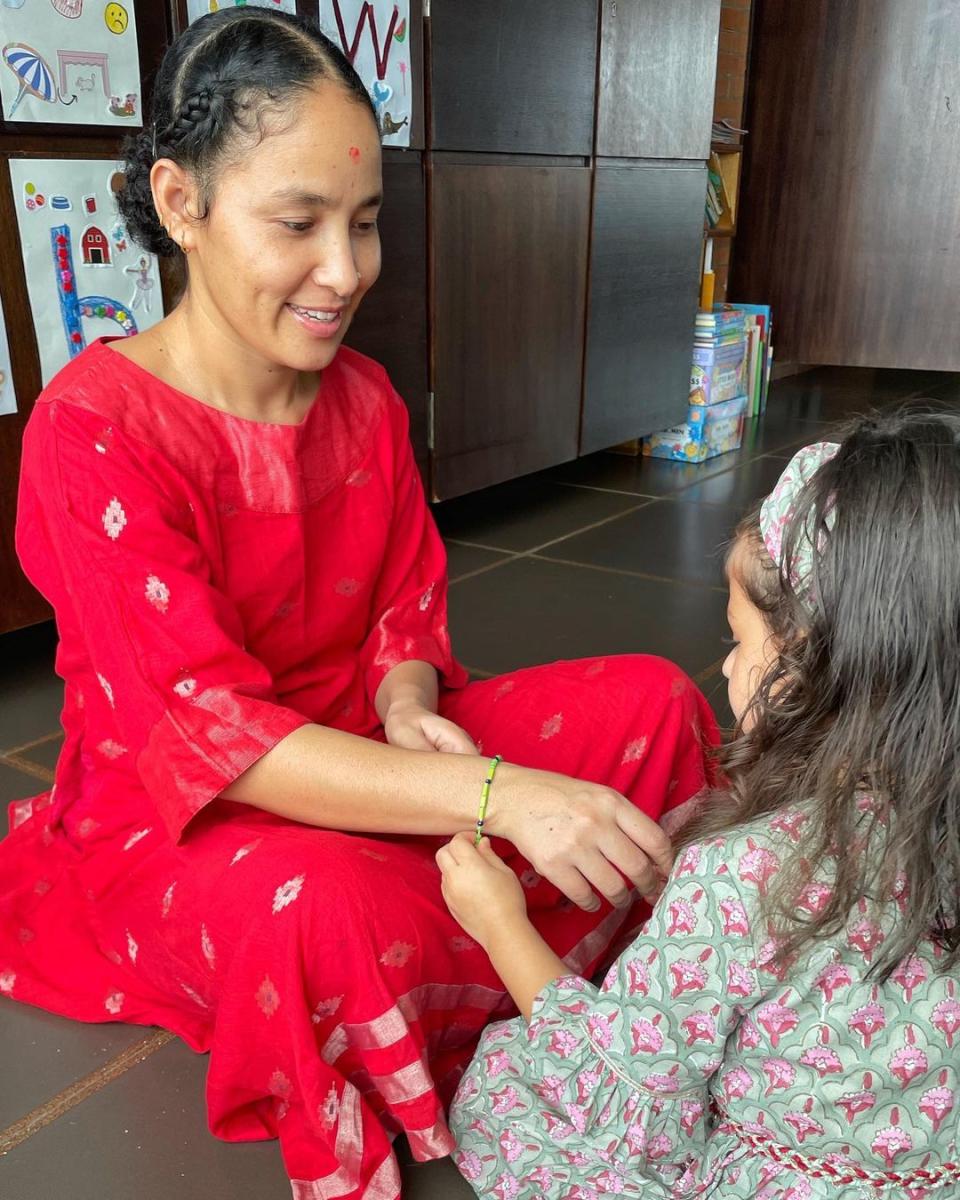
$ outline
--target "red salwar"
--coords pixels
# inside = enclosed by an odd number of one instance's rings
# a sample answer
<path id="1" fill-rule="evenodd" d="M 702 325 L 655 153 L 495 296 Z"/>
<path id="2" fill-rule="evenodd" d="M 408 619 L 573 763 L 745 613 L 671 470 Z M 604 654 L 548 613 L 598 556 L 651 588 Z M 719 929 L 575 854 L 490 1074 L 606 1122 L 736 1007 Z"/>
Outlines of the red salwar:
<path id="1" fill-rule="evenodd" d="M 0 845 L 0 991 L 75 1019 L 160 1024 L 209 1054 L 208 1117 L 214 1134 L 235 1141 L 279 1137 L 295 1198 L 393 1200 L 401 1191 L 391 1138 L 403 1131 L 417 1159 L 440 1157 L 452 1148 L 443 1110 L 486 1022 L 511 1006 L 486 956 L 446 911 L 432 854 L 442 839 L 360 836 L 308 827 L 216 798 L 229 783 L 289 733 L 309 721 L 383 739 L 372 700 L 384 675 L 402 660 L 426 660 L 441 674 L 441 712 L 470 732 L 488 754 L 609 784 L 654 817 L 692 797 L 705 785 L 704 744 L 716 740 L 713 719 L 700 693 L 679 670 L 661 659 L 631 656 L 554 664 L 467 686 L 448 644 L 444 550 L 426 507 L 407 439 L 406 413 L 379 366 L 341 348 L 307 417 L 295 427 L 253 422 L 223 413 L 167 386 L 100 342 L 67 366 L 39 399 L 26 435 L 17 544 L 27 573 L 55 607 L 60 638 L 56 668 L 65 681 L 64 742 L 53 792 L 12 805 L 11 834 Z M 537 927 L 574 969 L 591 974 L 624 931 L 623 912 L 577 910 L 508 846 L 502 846 L 521 877 Z"/>

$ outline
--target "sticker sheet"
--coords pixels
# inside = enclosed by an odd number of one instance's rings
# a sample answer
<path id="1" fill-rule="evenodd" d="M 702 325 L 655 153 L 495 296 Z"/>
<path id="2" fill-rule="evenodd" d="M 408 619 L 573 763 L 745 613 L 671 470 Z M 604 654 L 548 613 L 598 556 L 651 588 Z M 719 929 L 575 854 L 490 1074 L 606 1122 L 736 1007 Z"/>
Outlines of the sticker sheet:
<path id="1" fill-rule="evenodd" d="M 16 413 L 17 409 L 17 404 L 14 387 L 7 332 L 3 311 L 2 300 L 0 300 L 0 415 Z"/>
<path id="2" fill-rule="evenodd" d="M 138 41 L 133 0 L 120 2 L 99 0 L 2 0 L 0 7 L 0 92 L 4 120 L 66 124 L 139 126 L 142 122 Z"/>
<path id="3" fill-rule="evenodd" d="M 373 100 L 383 130 L 383 145 L 405 147 L 410 145 L 410 125 L 413 111 L 408 0 L 319 0 L 319 22 L 326 35 L 341 48 L 361 76 Z"/>
<path id="4" fill-rule="evenodd" d="M 206 14 L 230 7 L 244 7 L 251 6 L 269 8 L 293 14 L 296 14 L 296 0 L 187 0 L 187 8 L 188 22 L 192 23 Z"/>
<path id="5" fill-rule="evenodd" d="M 130 241 L 118 212 L 116 193 L 123 179 L 117 163 L 110 160 L 11 159 L 9 163 L 30 302 L 36 333 L 44 385 L 91 341 L 106 335 L 132 335 L 158 322 L 163 316 L 157 259 Z"/>

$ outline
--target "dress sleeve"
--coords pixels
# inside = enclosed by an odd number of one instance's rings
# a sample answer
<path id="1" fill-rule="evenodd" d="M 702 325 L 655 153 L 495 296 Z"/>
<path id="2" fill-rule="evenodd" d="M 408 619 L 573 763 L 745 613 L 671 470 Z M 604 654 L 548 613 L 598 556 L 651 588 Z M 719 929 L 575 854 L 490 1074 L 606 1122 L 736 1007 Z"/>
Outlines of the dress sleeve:
<path id="1" fill-rule="evenodd" d="M 196 538 L 190 502 L 172 486 L 173 468 L 162 469 L 160 457 L 85 410 L 56 400 L 35 413 L 25 438 L 17 542 L 24 569 L 55 608 L 62 635 L 69 629 L 71 646 L 80 645 L 87 661 L 70 665 L 90 682 L 83 690 L 88 726 L 109 731 L 130 755 L 141 781 L 175 840 L 180 838 L 192 817 L 266 752 L 309 719 L 277 703 L 269 670 L 244 649 L 244 632 L 237 609 L 213 581 L 210 564 Z"/>
<path id="2" fill-rule="evenodd" d="M 583 1148 L 635 1182 L 652 1178 L 672 1194 L 688 1185 L 687 1173 L 703 1158 L 706 1141 L 710 1078 L 720 1069 L 725 1043 L 744 1014 L 763 999 L 750 918 L 719 844 L 690 845 L 680 857 L 666 889 L 642 933 L 613 965 L 600 989 L 577 977 L 562 978 L 547 986 L 535 999 L 529 1027 L 518 1021 L 494 1026 L 483 1036 L 478 1061 L 485 1064 L 485 1077 L 497 1079 L 471 1115 L 482 1124 L 485 1105 L 507 1113 L 526 1129 L 538 1129 L 574 1161 Z M 462 1085 L 457 1105 L 468 1110 L 473 1102 Z"/>
<path id="3" fill-rule="evenodd" d="M 453 657 L 447 622 L 447 569 L 445 549 L 427 505 L 409 439 L 407 410 L 400 397 L 392 392 L 388 416 L 393 472 L 392 508 L 386 552 L 374 591 L 371 627 L 362 650 L 367 693 L 372 703 L 385 674 L 405 661 L 418 660 L 434 665 L 445 687 L 462 687 L 467 681 L 466 673 Z"/>

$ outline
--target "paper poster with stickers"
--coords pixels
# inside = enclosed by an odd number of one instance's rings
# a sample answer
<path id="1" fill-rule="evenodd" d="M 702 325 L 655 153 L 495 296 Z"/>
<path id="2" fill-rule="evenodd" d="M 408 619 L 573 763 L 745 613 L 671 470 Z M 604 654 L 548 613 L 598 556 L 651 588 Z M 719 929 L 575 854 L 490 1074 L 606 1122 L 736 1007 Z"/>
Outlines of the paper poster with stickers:
<path id="1" fill-rule="evenodd" d="M 192 23 L 204 15 L 224 8 L 237 7 L 260 7 L 296 14 L 296 0 L 187 0 L 187 14 L 189 23 Z"/>
<path id="2" fill-rule="evenodd" d="M 44 385 L 89 343 L 102 335 L 130 336 L 158 322 L 163 315 L 157 259 L 129 240 L 118 211 L 116 192 L 123 179 L 116 163 L 107 160 L 11 159 L 9 163 L 32 315 L 36 331 Z"/>
<path id="3" fill-rule="evenodd" d="M 0 415 L 12 414 L 17 412 L 17 406 L 6 326 L 3 311 L 2 300 L 0 300 Z"/>
<path id="4" fill-rule="evenodd" d="M 375 106 L 382 128 L 384 146 L 409 147 L 413 95 L 408 0 L 319 0 L 319 22 L 325 34 L 341 48 L 365 83 Z"/>
<path id="5" fill-rule="evenodd" d="M 4 120 L 66 124 L 139 126 L 142 122 L 139 53 L 133 0 L 119 2 L 99 0 L 2 0 L 0 7 L 0 92 Z"/>

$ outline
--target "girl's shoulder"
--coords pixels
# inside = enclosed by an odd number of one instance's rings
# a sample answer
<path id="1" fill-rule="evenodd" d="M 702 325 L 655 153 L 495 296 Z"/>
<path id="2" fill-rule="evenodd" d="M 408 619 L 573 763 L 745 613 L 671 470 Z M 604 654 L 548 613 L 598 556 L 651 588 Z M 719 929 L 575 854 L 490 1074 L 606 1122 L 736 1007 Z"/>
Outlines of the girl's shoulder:
<path id="1" fill-rule="evenodd" d="M 724 874 L 729 872 L 743 883 L 754 884 L 761 873 L 767 881 L 800 846 L 812 816 L 809 804 L 792 805 L 742 824 L 722 834 L 688 845 L 678 857 L 678 867 L 691 871 L 695 863 L 697 870 Z"/>

